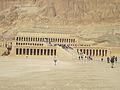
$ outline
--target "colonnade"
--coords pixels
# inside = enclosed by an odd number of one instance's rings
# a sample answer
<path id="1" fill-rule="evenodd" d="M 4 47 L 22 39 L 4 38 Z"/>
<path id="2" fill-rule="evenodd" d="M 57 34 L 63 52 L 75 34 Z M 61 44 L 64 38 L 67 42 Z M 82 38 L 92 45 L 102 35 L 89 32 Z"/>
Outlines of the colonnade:
<path id="1" fill-rule="evenodd" d="M 75 39 L 71 38 L 46 38 L 32 37 L 16 37 L 16 41 L 30 41 L 39 42 L 37 41 L 42 42 L 58 42 L 71 43 L 75 43 Z"/>
<path id="2" fill-rule="evenodd" d="M 24 45 L 28 46 L 26 45 L 38 46 L 43 46 L 45 44 L 41 43 L 26 43 L 18 42 L 20 43 L 16 42 L 16 45 Z"/>
<path id="3" fill-rule="evenodd" d="M 108 56 L 108 50 L 106 49 L 77 49 L 77 52 L 80 54 L 81 53 L 85 54 L 89 56 L 102 56 L 103 57 Z"/>
<path id="4" fill-rule="evenodd" d="M 57 50 L 55 49 L 36 49 L 22 48 L 16 48 L 16 55 L 42 55 L 40 56 L 44 55 L 48 56 L 46 55 L 51 56 L 56 56 L 57 52 Z"/>

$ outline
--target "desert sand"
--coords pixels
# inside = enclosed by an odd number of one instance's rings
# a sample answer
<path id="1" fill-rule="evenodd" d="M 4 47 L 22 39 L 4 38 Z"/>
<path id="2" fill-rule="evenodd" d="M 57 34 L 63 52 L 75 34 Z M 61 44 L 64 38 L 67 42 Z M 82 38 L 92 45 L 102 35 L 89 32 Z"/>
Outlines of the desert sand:
<path id="1" fill-rule="evenodd" d="M 104 60 L 103 62 L 95 60 L 91 61 L 86 60 L 80 61 L 82 60 L 59 60 L 58 59 L 57 64 L 55 67 L 53 60 L 49 60 L 33 59 L 18 59 L 6 57 L 1 57 L 0 60 L 0 90 L 119 90 L 120 88 L 120 76 L 119 78 L 120 72 L 120 62 L 115 63 L 115 64 L 114 68 L 111 68 L 111 64 L 109 64 Z"/>

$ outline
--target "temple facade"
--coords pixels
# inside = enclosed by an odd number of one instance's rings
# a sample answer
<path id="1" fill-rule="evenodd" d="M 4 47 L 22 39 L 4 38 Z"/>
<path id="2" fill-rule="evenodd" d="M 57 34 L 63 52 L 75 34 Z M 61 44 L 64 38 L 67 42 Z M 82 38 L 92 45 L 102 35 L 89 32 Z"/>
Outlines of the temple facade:
<path id="1" fill-rule="evenodd" d="M 58 56 L 57 57 L 67 58 L 77 58 L 82 55 L 82 56 L 86 57 L 99 58 L 104 58 L 109 57 L 113 55 L 118 55 L 119 51 L 119 48 L 114 48 L 114 49 L 111 47 L 93 46 L 89 44 L 80 44 L 80 43 L 76 37 L 73 37 L 69 34 L 65 34 L 47 33 L 38 33 L 22 32 L 18 32 L 18 33 L 15 38 L 14 42 L 12 44 L 11 56 L 24 57 L 31 57 L 48 58 L 52 57 L 51 58 Z"/>
<path id="2" fill-rule="evenodd" d="M 66 50 L 64 49 L 70 47 L 72 48 L 76 46 L 77 42 L 78 42 L 76 38 L 72 37 L 69 36 L 71 35 L 65 34 L 52 34 L 48 33 L 50 34 L 46 33 L 31 33 L 19 32 L 15 38 L 15 42 L 13 43 L 13 47 L 12 52 L 14 52 L 10 55 L 14 56 L 18 56 L 33 57 L 50 57 L 59 56 L 59 53 L 63 53 L 58 49 L 61 49 Z"/>

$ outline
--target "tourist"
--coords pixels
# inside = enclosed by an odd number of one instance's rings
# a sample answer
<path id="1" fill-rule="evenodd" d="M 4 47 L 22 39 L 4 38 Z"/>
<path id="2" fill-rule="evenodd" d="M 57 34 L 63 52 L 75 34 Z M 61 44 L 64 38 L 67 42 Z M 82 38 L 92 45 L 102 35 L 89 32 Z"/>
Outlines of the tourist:
<path id="1" fill-rule="evenodd" d="M 110 63 L 110 59 L 111 58 L 107 57 L 107 63 Z"/>
<path id="2" fill-rule="evenodd" d="M 81 56 L 81 60 L 83 60 L 83 56 Z"/>
<path id="3" fill-rule="evenodd" d="M 114 64 L 114 58 L 115 60 L 114 56 L 112 57 L 111 58 L 111 64 L 112 64 L 111 68 L 113 68 Z"/>
<path id="4" fill-rule="evenodd" d="M 54 64 L 56 67 L 57 60 L 55 56 L 54 59 Z"/>
<path id="5" fill-rule="evenodd" d="M 101 61 L 103 61 L 103 58 L 101 58 Z"/>
<path id="6" fill-rule="evenodd" d="M 117 57 L 116 55 L 115 60 L 117 63 Z"/>
<path id="7" fill-rule="evenodd" d="M 79 55 L 79 59 L 80 61 L 80 57 Z"/>
<path id="8" fill-rule="evenodd" d="M 93 60 L 92 57 L 89 56 L 89 59 L 92 60 Z"/>

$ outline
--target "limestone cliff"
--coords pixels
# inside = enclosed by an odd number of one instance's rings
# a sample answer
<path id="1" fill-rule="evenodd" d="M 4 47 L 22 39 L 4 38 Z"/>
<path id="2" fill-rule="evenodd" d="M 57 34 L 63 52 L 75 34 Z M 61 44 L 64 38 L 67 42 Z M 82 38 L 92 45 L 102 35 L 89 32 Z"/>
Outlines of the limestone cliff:
<path id="1" fill-rule="evenodd" d="M 3 40 L 3 38 L 8 39 L 13 38 L 17 32 L 18 31 L 23 30 L 27 30 L 24 28 L 43 27 L 50 28 L 52 29 L 47 29 L 46 32 L 61 32 L 61 31 L 65 33 L 71 32 L 81 39 L 87 41 L 92 40 L 90 41 L 96 42 L 93 44 L 108 45 L 115 45 L 119 46 L 120 36 L 119 38 L 120 32 L 120 1 L 118 0 L 0 0 L 0 32 L 1 40 Z M 40 31 L 41 33 L 41 30 L 37 30 L 35 31 Z M 115 33 L 113 35 L 112 31 L 113 32 Z"/>

